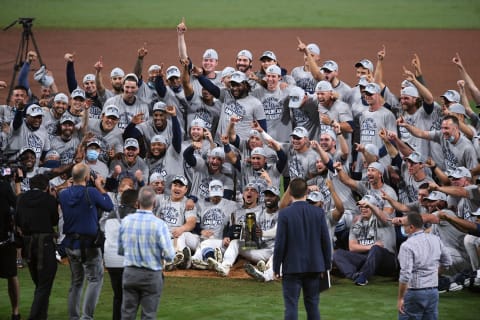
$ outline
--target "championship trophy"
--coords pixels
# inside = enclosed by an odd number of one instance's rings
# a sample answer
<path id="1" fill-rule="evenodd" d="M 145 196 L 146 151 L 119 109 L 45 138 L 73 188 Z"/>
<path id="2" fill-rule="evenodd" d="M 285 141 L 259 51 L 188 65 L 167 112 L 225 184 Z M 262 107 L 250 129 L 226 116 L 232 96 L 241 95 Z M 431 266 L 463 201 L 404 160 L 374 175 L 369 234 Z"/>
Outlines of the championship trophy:
<path id="1" fill-rule="evenodd" d="M 257 227 L 256 220 L 256 216 L 254 212 L 250 212 L 245 215 L 245 221 L 243 225 L 241 239 L 242 249 L 246 250 L 251 249 L 257 249 L 261 246 L 256 232 Z"/>

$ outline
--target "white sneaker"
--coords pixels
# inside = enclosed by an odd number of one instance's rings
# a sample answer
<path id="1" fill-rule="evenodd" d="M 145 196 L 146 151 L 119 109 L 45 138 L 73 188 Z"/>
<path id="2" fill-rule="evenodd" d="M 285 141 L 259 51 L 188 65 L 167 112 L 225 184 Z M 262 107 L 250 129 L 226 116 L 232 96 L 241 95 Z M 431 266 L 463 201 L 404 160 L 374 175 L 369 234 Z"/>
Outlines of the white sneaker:
<path id="1" fill-rule="evenodd" d="M 461 291 L 463 288 L 463 286 L 455 282 L 452 282 L 449 287 L 448 292 L 450 292 Z"/>
<path id="2" fill-rule="evenodd" d="M 247 263 L 244 267 L 245 270 L 248 275 L 259 281 L 265 282 L 265 277 L 263 273 L 254 266 L 251 264 Z"/>
<path id="3" fill-rule="evenodd" d="M 196 259 L 192 259 L 192 267 L 196 269 L 203 270 L 207 270 L 209 268 L 209 264 L 206 262 L 202 260 Z"/>
<path id="4" fill-rule="evenodd" d="M 259 271 L 264 272 L 265 272 L 266 268 L 267 270 L 265 262 L 262 260 L 261 260 L 257 262 L 256 267 Z"/>
<path id="5" fill-rule="evenodd" d="M 176 267 L 177 266 L 183 262 L 184 258 L 184 256 L 182 252 L 178 251 L 177 251 L 174 258 L 173 263 Z"/>
<path id="6" fill-rule="evenodd" d="M 224 262 L 223 261 L 223 254 L 220 248 L 218 248 L 218 247 L 214 249 L 214 252 L 215 260 L 219 262 L 220 263 Z"/>
<path id="7" fill-rule="evenodd" d="M 224 266 L 213 258 L 209 257 L 211 258 L 208 258 L 208 264 L 213 267 L 214 270 L 217 271 L 218 274 L 224 277 L 227 277 L 230 269 L 230 267 L 226 266 Z"/>

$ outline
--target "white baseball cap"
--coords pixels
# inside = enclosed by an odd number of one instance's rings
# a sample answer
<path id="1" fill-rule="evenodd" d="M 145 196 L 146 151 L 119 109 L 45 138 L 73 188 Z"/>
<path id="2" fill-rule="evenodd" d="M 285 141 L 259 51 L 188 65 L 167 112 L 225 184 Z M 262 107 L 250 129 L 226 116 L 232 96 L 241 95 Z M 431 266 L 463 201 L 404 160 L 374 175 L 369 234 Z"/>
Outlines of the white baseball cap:
<path id="1" fill-rule="evenodd" d="M 419 93 L 416 87 L 408 86 L 401 90 L 401 95 L 405 95 L 418 98 L 419 97 Z"/>
<path id="2" fill-rule="evenodd" d="M 247 77 L 246 76 L 243 72 L 239 71 L 235 71 L 231 76 L 230 82 L 232 82 L 239 83 L 239 84 L 243 82 L 248 81 Z"/>
<path id="3" fill-rule="evenodd" d="M 380 94 L 381 90 L 379 85 L 375 83 L 368 83 L 365 88 L 365 92 L 372 94 Z"/>
<path id="4" fill-rule="evenodd" d="M 72 99 L 78 98 L 82 98 L 84 100 L 86 99 L 85 92 L 85 91 L 79 88 L 76 88 L 76 89 L 72 91 L 71 96 Z"/>
<path id="5" fill-rule="evenodd" d="M 170 79 L 172 77 L 176 77 L 180 78 L 181 74 L 179 68 L 175 66 L 171 66 L 167 69 L 166 74 L 167 79 Z"/>
<path id="6" fill-rule="evenodd" d="M 385 167 L 379 162 L 371 162 L 368 166 L 368 168 L 372 168 L 377 170 L 378 171 L 383 175 L 385 170 Z"/>
<path id="7" fill-rule="evenodd" d="M 280 76 L 282 75 L 282 73 L 281 68 L 276 65 L 272 65 L 270 66 L 266 69 L 266 73 L 276 74 Z"/>
<path id="8" fill-rule="evenodd" d="M 363 59 L 361 60 L 355 64 L 356 69 L 357 68 L 362 67 L 366 69 L 370 70 L 370 72 L 373 72 L 374 68 L 373 64 L 370 60 L 366 59 Z"/>
<path id="9" fill-rule="evenodd" d="M 244 49 L 240 51 L 239 51 L 237 55 L 237 58 L 241 56 L 244 56 L 248 58 L 248 59 L 252 61 L 253 60 L 253 56 L 251 52 L 248 50 Z"/>
<path id="10" fill-rule="evenodd" d="M 68 99 L 67 95 L 66 95 L 63 93 L 60 93 L 56 94 L 54 98 L 54 102 L 58 102 L 57 101 L 63 102 L 68 104 Z"/>
<path id="11" fill-rule="evenodd" d="M 165 103 L 161 101 L 159 101 L 155 103 L 152 109 L 153 112 L 158 111 L 166 111 L 166 107 L 167 107 Z"/>
<path id="12" fill-rule="evenodd" d="M 161 70 L 161 67 L 159 65 L 155 64 L 151 65 L 148 69 L 148 73 L 152 73 L 150 72 Z"/>
<path id="13" fill-rule="evenodd" d="M 222 147 L 216 147 L 212 149 L 208 152 L 208 157 L 218 157 L 222 159 L 226 158 L 225 157 L 225 153 Z"/>
<path id="14" fill-rule="evenodd" d="M 139 144 L 137 140 L 138 139 L 132 138 L 127 138 L 124 143 L 124 149 L 126 149 L 130 147 L 135 147 L 133 148 L 139 149 Z"/>
<path id="15" fill-rule="evenodd" d="M 203 59 L 213 59 L 218 60 L 218 55 L 217 51 L 211 48 L 205 51 L 203 55 Z"/>
<path id="16" fill-rule="evenodd" d="M 331 71 L 338 71 L 338 65 L 335 61 L 331 60 L 326 60 L 328 61 L 325 61 L 321 68 L 321 69 L 325 69 Z"/>
<path id="17" fill-rule="evenodd" d="M 258 155 L 265 157 L 267 157 L 267 155 L 264 148 L 262 147 L 255 147 L 251 152 L 251 156 Z"/>
<path id="18" fill-rule="evenodd" d="M 122 77 L 122 79 L 125 75 L 124 71 L 120 68 L 118 67 L 114 67 L 116 68 L 112 69 L 110 76 L 111 78 L 116 77 Z"/>
<path id="19" fill-rule="evenodd" d="M 314 43 L 311 43 L 307 45 L 307 49 L 311 52 L 317 55 L 320 55 L 320 49 L 318 45 Z"/>
<path id="20" fill-rule="evenodd" d="M 308 130 L 303 127 L 295 127 L 290 136 L 296 136 L 300 138 L 303 138 L 308 137 Z"/>
<path id="21" fill-rule="evenodd" d="M 454 102 L 459 103 L 460 101 L 460 94 L 455 90 L 448 90 L 440 97 L 443 97 L 450 102 Z"/>
<path id="22" fill-rule="evenodd" d="M 305 91 L 301 88 L 297 86 L 291 87 L 291 88 L 289 92 L 289 105 L 288 103 L 289 108 L 299 108 L 301 105 L 305 96 Z"/>
<path id="23" fill-rule="evenodd" d="M 36 104 L 31 104 L 33 105 L 28 106 L 28 108 L 26 112 L 27 115 L 34 117 L 39 116 L 43 116 L 44 114 L 43 110 L 40 106 Z"/>
<path id="24" fill-rule="evenodd" d="M 83 83 L 91 81 L 95 81 L 95 77 L 96 78 L 94 74 L 86 74 L 83 78 Z"/>
<path id="25" fill-rule="evenodd" d="M 275 56 L 274 52 L 270 51 L 267 51 L 263 52 L 263 53 L 259 59 L 260 61 L 264 58 L 268 58 L 275 61 L 277 60 L 276 55 Z"/>
<path id="26" fill-rule="evenodd" d="M 333 88 L 330 82 L 322 80 L 323 81 L 319 81 L 316 86 L 315 91 L 318 92 L 333 91 Z"/>
<path id="27" fill-rule="evenodd" d="M 110 116 L 115 116 L 113 117 L 119 118 L 119 109 L 117 106 L 113 105 L 109 105 L 105 107 L 104 108 L 103 114 L 107 117 Z"/>
<path id="28" fill-rule="evenodd" d="M 219 180 L 212 180 L 209 184 L 209 197 L 213 197 L 218 196 L 223 197 L 224 191 L 223 183 Z"/>
<path id="29" fill-rule="evenodd" d="M 227 76 L 231 76 L 235 71 L 236 70 L 232 67 L 228 66 L 229 67 L 225 67 L 222 71 L 221 74 L 221 78 L 223 78 Z"/>

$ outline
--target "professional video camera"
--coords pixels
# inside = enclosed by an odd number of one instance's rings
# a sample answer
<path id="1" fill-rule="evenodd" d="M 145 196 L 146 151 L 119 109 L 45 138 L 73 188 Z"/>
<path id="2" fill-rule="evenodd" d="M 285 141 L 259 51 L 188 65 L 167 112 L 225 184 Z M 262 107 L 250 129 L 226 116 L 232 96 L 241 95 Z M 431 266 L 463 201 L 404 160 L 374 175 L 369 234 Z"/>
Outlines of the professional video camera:
<path id="1" fill-rule="evenodd" d="M 0 179 L 10 179 L 16 176 L 18 172 L 19 168 L 22 171 L 24 177 L 26 171 L 24 167 L 21 163 L 16 160 L 9 160 L 5 159 L 2 154 L 2 156 L 0 156 Z"/>

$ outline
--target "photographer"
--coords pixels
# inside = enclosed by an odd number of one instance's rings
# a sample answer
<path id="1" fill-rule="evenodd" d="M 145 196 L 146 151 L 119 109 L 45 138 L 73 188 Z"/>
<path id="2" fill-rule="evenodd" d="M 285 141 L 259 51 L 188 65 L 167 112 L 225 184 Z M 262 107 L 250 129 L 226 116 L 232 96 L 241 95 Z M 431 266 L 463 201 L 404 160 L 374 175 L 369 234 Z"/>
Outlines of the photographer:
<path id="1" fill-rule="evenodd" d="M 5 278 L 8 282 L 8 293 L 12 309 L 12 319 L 20 319 L 19 310 L 19 284 L 17 275 L 16 258 L 16 247 L 12 237 L 14 229 L 13 225 L 13 217 L 10 210 L 16 206 L 16 198 L 8 180 L 7 180 L 2 177 L 0 180 L 0 256 L 2 257 L 0 261 L 0 278 Z"/>
<path id="2" fill-rule="evenodd" d="M 73 185 L 60 192 L 59 199 L 64 219 L 63 230 L 66 236 L 63 242 L 66 248 L 70 266 L 72 279 L 68 302 L 69 318 L 79 319 L 80 304 L 83 286 L 85 279 L 87 284 L 82 310 L 84 317 L 92 319 L 101 290 L 103 282 L 103 262 L 100 248 L 95 245 L 95 239 L 99 230 L 98 216 L 98 208 L 110 212 L 113 208 L 112 201 L 103 187 L 104 182 L 102 177 L 98 176 L 95 180 L 95 188 L 86 186 L 90 178 L 90 169 L 86 164 L 80 163 L 74 166 L 72 170 Z"/>
<path id="3" fill-rule="evenodd" d="M 49 180 L 46 175 L 40 174 L 33 177 L 30 181 L 30 190 L 22 194 L 18 197 L 18 201 L 16 217 L 17 224 L 23 237 L 24 254 L 29 267 L 31 278 L 35 285 L 34 297 L 31 307 L 29 319 L 47 319 L 48 314 L 49 298 L 57 270 L 57 263 L 55 255 L 55 242 L 56 234 L 53 228 L 58 225 L 59 218 L 57 201 L 49 192 Z M 42 210 L 38 210 L 41 206 Z"/>

